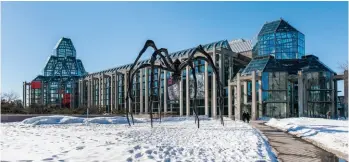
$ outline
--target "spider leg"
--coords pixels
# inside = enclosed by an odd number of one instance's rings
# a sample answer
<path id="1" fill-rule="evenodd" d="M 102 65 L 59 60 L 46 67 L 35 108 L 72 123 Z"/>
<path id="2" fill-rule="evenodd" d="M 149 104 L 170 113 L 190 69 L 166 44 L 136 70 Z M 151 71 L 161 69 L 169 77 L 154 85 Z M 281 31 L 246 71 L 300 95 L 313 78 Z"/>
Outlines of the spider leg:
<path id="1" fill-rule="evenodd" d="M 169 55 L 168 50 L 166 48 L 162 48 L 158 50 L 161 52 L 164 52 L 166 57 L 168 61 L 172 67 L 170 68 L 174 69 L 175 68 L 172 60 L 170 56 Z"/>
<path id="2" fill-rule="evenodd" d="M 157 92 L 158 96 L 158 111 L 160 115 L 159 119 L 160 117 L 160 124 L 161 122 L 161 90 L 160 92 L 161 86 L 161 69 L 158 69 L 158 77 L 157 86 L 157 90 L 158 94 Z"/>
<path id="3" fill-rule="evenodd" d="M 224 98 L 223 97 L 223 85 L 221 81 L 219 79 L 219 74 L 217 69 L 214 65 L 212 59 L 209 54 L 208 54 L 203 50 L 201 46 L 199 46 L 198 49 L 200 50 L 197 50 L 205 55 L 205 57 L 201 56 L 197 56 L 192 60 L 203 60 L 207 62 L 212 68 L 214 73 L 215 73 L 216 77 L 216 82 L 218 83 L 217 88 L 217 89 L 219 96 L 218 100 L 219 106 L 220 115 L 221 123 L 224 127 L 224 122 L 222 113 L 223 111 L 223 105 L 222 103 Z M 200 49 L 201 47 L 201 51 Z"/>
<path id="4" fill-rule="evenodd" d="M 129 125 L 130 126 L 131 126 L 129 118 L 128 114 L 129 115 L 126 107 L 125 110 L 127 121 Z"/>
<path id="5" fill-rule="evenodd" d="M 138 71 L 143 68 L 151 67 L 151 64 L 143 64 L 139 66 L 134 70 L 133 70 L 131 75 L 128 76 L 130 76 L 129 80 L 133 80 L 134 76 L 136 73 Z M 128 87 L 127 97 L 130 97 L 132 101 L 133 99 L 134 101 L 134 98 L 131 92 L 132 92 L 132 84 L 129 84 Z M 164 69 L 162 70 L 166 70 L 172 72 L 174 71 L 174 70 L 170 68 L 161 66 L 162 65 L 154 65 L 154 67 Z"/>
<path id="6" fill-rule="evenodd" d="M 188 62 L 192 62 L 193 59 L 195 54 L 198 50 L 199 49 L 197 49 L 193 50 L 189 55 L 188 53 L 189 57 L 185 60 L 187 61 L 182 62 L 179 66 L 179 69 L 182 70 L 188 65 Z"/>
<path id="7" fill-rule="evenodd" d="M 126 103 L 124 103 L 128 105 L 129 104 L 130 106 L 128 110 L 126 108 L 126 112 L 127 112 L 129 113 L 131 117 L 132 123 L 134 125 L 133 111 L 134 107 L 133 98 L 127 96 Z M 131 86 L 132 87 L 133 83 L 133 78 L 134 80 L 133 76 L 131 79 L 130 77 L 130 81 L 128 81 L 129 86 Z M 132 88 L 131 89 L 129 92 L 132 94 Z M 130 73 L 127 75 L 129 76 L 132 74 Z M 128 115 L 127 116 L 127 118 L 130 118 L 128 116 Z M 128 120 L 129 123 L 129 119 Z"/>
<path id="8" fill-rule="evenodd" d="M 161 54 L 161 51 L 165 51 L 165 55 L 167 50 L 168 49 L 162 49 L 164 48 L 157 50 L 153 53 L 153 55 L 160 56 L 160 57 L 162 61 L 165 65 L 166 67 L 170 69 L 175 70 L 174 67 L 174 63 L 173 65 L 172 59 L 169 59 L 170 60 L 170 64 L 169 64 L 167 59 L 166 58 L 166 57 Z M 169 58 L 169 56 L 167 57 Z"/>
<path id="9" fill-rule="evenodd" d="M 180 64 L 179 69 L 181 72 L 186 66 L 190 66 L 192 69 L 192 71 L 195 83 L 194 82 L 195 87 L 193 88 L 195 88 L 194 99 L 194 110 L 193 108 L 195 115 L 195 124 L 197 119 L 198 121 L 198 129 L 199 127 L 199 118 L 197 113 L 196 102 L 197 86 L 197 81 L 195 73 L 195 70 L 193 66 L 192 65 L 192 61 L 194 57 L 193 57 L 196 51 L 195 49 L 194 52 L 192 52 L 189 58 Z M 187 102 L 189 102 L 188 100 Z"/>
<path id="10" fill-rule="evenodd" d="M 132 93 L 132 91 L 133 85 L 132 87 L 133 81 L 133 79 L 135 75 L 140 69 L 150 67 L 152 66 L 149 64 L 143 64 L 139 66 L 133 71 L 131 71 L 131 72 L 129 76 L 130 76 L 128 83 L 129 83 L 128 88 L 126 99 L 127 103 L 126 101 L 126 105 L 130 99 L 131 103 L 131 107 L 132 105 L 134 108 L 133 100 L 134 102 L 134 97 Z M 171 69 L 166 68 L 168 67 L 163 67 L 158 65 L 154 65 L 154 67 L 170 71 L 174 71 Z M 129 117 L 128 114 L 129 116 L 128 112 L 130 112 L 126 110 L 126 114 L 127 120 L 129 124 L 130 125 L 131 125 L 129 121 Z M 133 115 L 131 112 L 131 116 L 133 124 L 134 124 L 134 120 Z M 132 81 L 132 83 L 131 82 L 129 81 Z"/>
<path id="11" fill-rule="evenodd" d="M 148 47 L 152 47 L 156 52 L 158 50 L 154 42 L 155 41 L 150 40 L 147 40 L 144 46 L 140 52 L 139 52 L 138 56 L 135 61 L 133 65 L 131 66 L 130 71 L 132 71 L 138 61 L 143 54 L 147 49 Z"/>
<path id="12" fill-rule="evenodd" d="M 135 61 L 132 65 L 129 70 L 130 74 L 132 74 L 133 70 L 137 63 L 140 58 L 147 49 L 148 47 L 152 47 L 156 52 L 158 50 L 154 42 L 155 41 L 149 40 L 147 40 L 144 46 L 140 52 L 139 53 Z M 127 82 L 130 83 L 131 79 L 131 75 L 128 75 Z M 129 85 L 128 90 L 130 90 L 130 87 L 133 87 Z M 142 67 L 142 66 L 143 65 L 139 66 Z M 139 69 L 139 68 L 140 67 L 136 68 Z M 127 93 L 128 94 L 131 92 Z"/>
<path id="13" fill-rule="evenodd" d="M 147 40 L 144 46 L 140 52 L 139 52 L 138 56 L 135 61 L 130 68 L 130 74 L 132 73 L 134 68 L 136 65 L 136 64 L 140 58 L 147 49 L 147 48 L 151 47 L 155 50 L 153 54 L 152 53 L 152 57 L 154 57 L 154 61 L 152 62 L 155 62 L 156 58 L 156 56 L 160 56 L 160 57 L 166 66 L 166 68 L 162 67 L 163 68 L 169 71 L 175 71 L 173 63 L 168 54 L 168 53 L 167 49 L 161 48 L 163 49 L 158 50 L 153 40 Z M 166 58 L 160 53 L 163 52 L 164 52 L 168 58 L 170 62 L 170 64 L 168 63 Z M 131 80 L 130 75 L 129 75 L 127 80 L 128 82 L 128 84 Z M 133 97 L 128 93 L 132 93 L 130 91 L 126 94 L 129 94 L 129 96 L 126 96 L 128 97 L 130 96 L 132 99 L 133 101 Z M 130 90 L 132 87 L 133 86 L 129 85 L 128 90 Z M 154 66 L 154 63 L 153 64 Z"/>
<path id="14" fill-rule="evenodd" d="M 195 72 L 195 69 L 192 63 L 194 62 L 190 62 L 188 65 L 190 66 L 192 70 L 192 74 L 194 79 L 194 106 L 193 108 L 196 118 L 198 122 L 198 129 L 199 127 L 199 120 L 197 108 L 196 104 L 197 98 L 196 99 L 197 95 L 197 80 Z M 195 121 L 196 123 L 196 120 Z"/>
<path id="15" fill-rule="evenodd" d="M 131 115 L 131 119 L 134 126 L 134 120 L 133 116 L 134 104 L 132 100 L 130 104 L 131 104 L 131 109 L 129 111 Z"/>
<path id="16" fill-rule="evenodd" d="M 135 61 L 130 68 L 129 73 L 130 71 L 130 74 L 132 73 L 133 69 L 140 58 L 147 49 L 148 47 L 152 47 L 156 52 L 158 50 L 154 42 L 155 41 L 149 40 L 147 40 L 144 46 L 140 52 L 139 53 Z M 129 111 L 131 110 L 127 111 L 126 109 L 126 114 L 129 125 L 130 125 L 128 114 L 129 113 L 131 113 L 131 115 L 133 123 L 134 124 L 133 116 L 132 111 L 133 110 Z M 129 101 L 129 97 L 133 95 L 129 95 L 129 93 L 127 93 L 128 95 L 126 97 L 126 104 L 130 103 L 127 101 Z M 130 83 L 131 79 L 130 81 L 130 76 L 129 74 L 127 78 L 127 83 Z M 132 98 L 131 101 L 131 106 L 133 105 L 132 102 Z M 130 90 L 130 86 L 129 85 L 128 90 Z"/>

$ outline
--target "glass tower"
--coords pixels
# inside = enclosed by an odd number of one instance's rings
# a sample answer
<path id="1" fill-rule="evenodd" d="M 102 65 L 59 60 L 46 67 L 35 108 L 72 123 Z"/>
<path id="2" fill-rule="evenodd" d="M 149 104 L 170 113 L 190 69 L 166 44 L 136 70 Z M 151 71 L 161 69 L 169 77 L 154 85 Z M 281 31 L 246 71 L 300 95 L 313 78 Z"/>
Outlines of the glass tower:
<path id="1" fill-rule="evenodd" d="M 305 54 L 305 41 L 304 34 L 300 32 L 292 26 L 287 22 L 282 19 L 274 21 L 265 24 L 262 28 L 258 35 L 258 42 L 257 46 L 258 50 L 258 56 L 262 56 L 271 55 L 278 59 L 301 59 Z"/>

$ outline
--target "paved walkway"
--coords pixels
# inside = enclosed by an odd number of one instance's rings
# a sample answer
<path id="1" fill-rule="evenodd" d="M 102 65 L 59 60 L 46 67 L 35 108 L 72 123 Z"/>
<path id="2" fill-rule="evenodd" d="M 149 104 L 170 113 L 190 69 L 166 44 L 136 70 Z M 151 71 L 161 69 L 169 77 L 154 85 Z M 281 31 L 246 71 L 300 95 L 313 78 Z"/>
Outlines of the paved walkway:
<path id="1" fill-rule="evenodd" d="M 273 148 L 276 155 L 279 161 L 286 162 L 338 162 L 339 160 L 335 155 L 315 146 L 312 144 L 303 140 L 286 133 L 277 129 L 264 125 L 262 121 L 254 121 L 250 123 L 253 127 L 259 129 L 268 139 L 270 144 Z"/>

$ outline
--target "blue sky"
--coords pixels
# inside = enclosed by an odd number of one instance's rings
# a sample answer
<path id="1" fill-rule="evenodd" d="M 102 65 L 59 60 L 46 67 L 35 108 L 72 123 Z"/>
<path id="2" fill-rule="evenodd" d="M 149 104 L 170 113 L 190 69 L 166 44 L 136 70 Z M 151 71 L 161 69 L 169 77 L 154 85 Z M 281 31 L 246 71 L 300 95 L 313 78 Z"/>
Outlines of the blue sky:
<path id="1" fill-rule="evenodd" d="M 147 39 L 153 39 L 159 47 L 167 48 L 172 52 L 224 39 L 230 40 L 240 38 L 251 39 L 255 37 L 265 22 L 275 20 L 281 17 L 305 34 L 306 43 L 305 52 L 313 54 L 335 71 L 339 71 L 336 63 L 348 61 L 348 2 L 2 2 L 1 15 L 1 35 L 2 73 L 1 88 L 2 92 L 8 92 L 12 90 L 22 96 L 22 82 L 31 80 L 41 73 L 57 41 L 62 37 L 71 37 L 77 51 L 77 57 L 81 59 L 87 72 L 94 72 L 114 67 L 132 62 Z"/>

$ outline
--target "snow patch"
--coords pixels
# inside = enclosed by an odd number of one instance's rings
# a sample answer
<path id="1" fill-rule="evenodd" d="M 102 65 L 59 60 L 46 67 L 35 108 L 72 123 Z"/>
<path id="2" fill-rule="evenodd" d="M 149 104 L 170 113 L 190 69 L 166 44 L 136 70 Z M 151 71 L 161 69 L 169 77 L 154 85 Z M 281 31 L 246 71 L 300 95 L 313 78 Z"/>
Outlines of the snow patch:
<path id="1" fill-rule="evenodd" d="M 218 120 L 210 120 L 207 118 L 202 118 L 199 129 L 192 118 L 164 118 L 164 120 L 173 122 L 155 122 L 152 129 L 149 122 L 142 122 L 130 127 L 120 124 L 110 124 L 108 123 L 128 122 L 124 117 L 106 118 L 99 118 L 87 119 L 92 122 L 105 124 L 67 124 L 68 122 L 81 122 L 82 119 L 60 116 L 46 118 L 42 117 L 28 120 L 22 123 L 42 123 L 34 126 L 17 123 L 8 123 L 2 124 L 0 142 L 2 146 L 2 160 L 9 161 L 25 160 L 40 161 L 44 159 L 54 161 L 161 161 L 240 161 L 244 162 L 257 161 L 275 161 L 275 158 L 270 151 L 270 146 L 257 131 L 248 124 L 239 121 L 235 121 L 225 118 L 225 126 L 222 126 Z M 65 124 L 43 124 L 45 123 L 67 123 Z"/>
<path id="2" fill-rule="evenodd" d="M 294 118 L 276 119 L 272 118 L 265 124 L 277 128 L 302 138 L 315 144 L 331 152 L 341 154 L 337 156 L 344 158 L 348 157 L 347 149 L 349 149 L 348 145 L 349 143 L 348 138 L 349 134 L 348 123 L 347 121 L 339 120 L 334 120 L 318 118 L 308 118 L 303 117 L 299 118 Z"/>
<path id="3" fill-rule="evenodd" d="M 40 125 L 59 124 L 70 124 L 85 123 L 104 124 L 126 124 L 128 123 L 126 117 L 104 117 L 88 118 L 74 117 L 68 116 L 64 116 L 59 115 L 55 116 L 40 116 L 26 119 L 22 121 L 23 124 Z M 133 119 L 135 123 L 140 123 L 145 122 L 142 120 Z"/>

